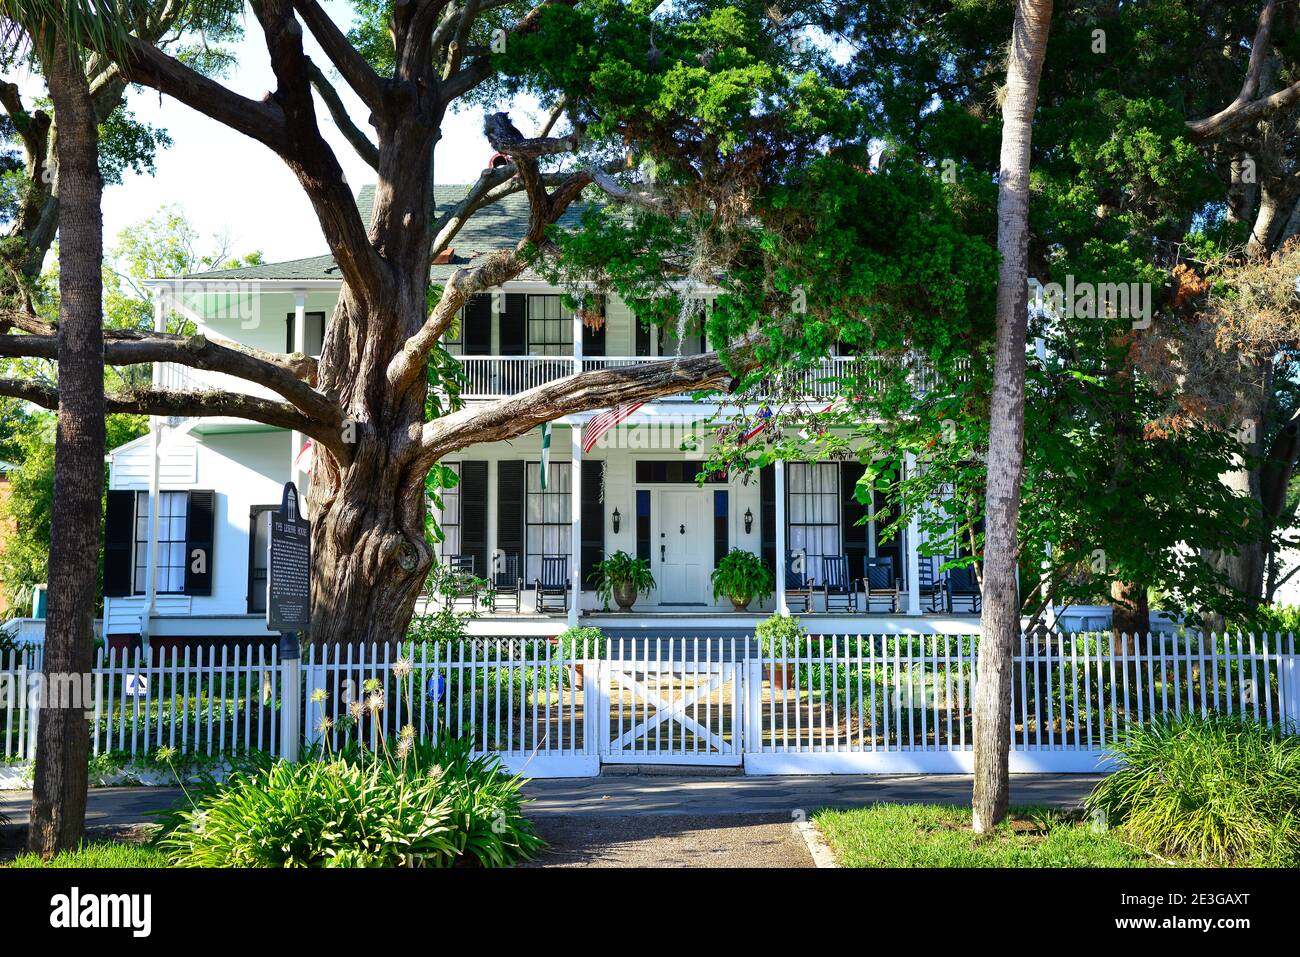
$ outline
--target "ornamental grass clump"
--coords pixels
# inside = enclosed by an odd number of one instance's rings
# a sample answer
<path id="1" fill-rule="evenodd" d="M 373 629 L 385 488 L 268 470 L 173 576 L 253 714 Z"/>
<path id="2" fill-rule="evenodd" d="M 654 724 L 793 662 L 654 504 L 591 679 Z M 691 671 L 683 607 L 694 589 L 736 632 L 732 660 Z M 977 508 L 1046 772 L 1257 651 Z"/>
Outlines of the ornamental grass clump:
<path id="1" fill-rule="evenodd" d="M 521 778 L 508 774 L 496 757 L 473 757 L 470 739 L 447 739 L 435 746 L 415 741 L 414 728 L 406 727 L 398 738 L 384 742 L 376 752 L 355 741 L 339 754 L 318 754 L 301 763 L 269 762 L 249 773 L 235 772 L 221 783 L 208 778 L 190 798 L 190 805 L 166 816 L 157 844 L 173 865 L 201 867 L 404 867 L 501 866 L 532 856 L 543 843 L 522 814 Z"/>
<path id="2" fill-rule="evenodd" d="M 1129 740 L 1116 742 L 1115 749 L 1122 761 L 1122 768 L 1102 781 L 1088 799 L 1088 807 L 1155 851 L 1206 864 L 1244 864 L 1260 866 L 1300 866 L 1300 738 L 1237 715 L 1191 715 L 1135 730 Z"/>

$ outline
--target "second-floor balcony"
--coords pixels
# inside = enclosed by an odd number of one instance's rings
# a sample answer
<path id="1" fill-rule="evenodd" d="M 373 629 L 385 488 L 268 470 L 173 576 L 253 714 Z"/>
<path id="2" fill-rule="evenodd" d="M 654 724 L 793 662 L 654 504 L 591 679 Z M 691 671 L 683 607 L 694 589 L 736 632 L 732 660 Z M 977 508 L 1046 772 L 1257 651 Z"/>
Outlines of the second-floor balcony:
<path id="1" fill-rule="evenodd" d="M 882 387 L 890 373 L 901 367 L 911 367 L 918 393 L 934 389 L 935 377 L 929 366 L 910 357 L 888 356 L 864 357 L 828 357 L 806 368 L 785 373 L 781 390 L 784 398 L 829 401 L 839 394 L 845 381 L 856 381 L 860 388 L 877 389 Z M 575 360 L 569 356 L 475 356 L 459 356 L 466 380 L 461 396 L 467 400 L 488 400 L 513 395 L 575 374 Z M 662 361 L 667 357 L 626 356 L 587 357 L 581 359 L 582 371 L 590 371 Z M 689 393 L 669 398 L 689 401 Z"/>
<path id="2" fill-rule="evenodd" d="M 783 373 L 776 393 L 784 401 L 830 402 L 843 391 L 845 382 L 855 382 L 856 388 L 877 391 L 883 388 L 889 375 L 902 366 L 910 370 L 918 395 L 936 386 L 936 377 L 929 365 L 910 357 L 872 356 L 868 357 L 827 357 L 806 368 Z M 467 401 L 487 401 L 513 395 L 574 375 L 575 362 L 572 356 L 503 356 L 477 355 L 458 357 L 466 379 L 461 396 Z M 162 388 L 186 391 L 226 391 L 282 401 L 283 397 L 267 387 L 227 374 L 169 363 L 159 363 L 157 384 Z M 632 366 L 650 362 L 665 361 L 666 357 L 624 356 L 586 356 L 581 359 L 582 371 Z M 660 401 L 691 401 L 689 392 Z"/>

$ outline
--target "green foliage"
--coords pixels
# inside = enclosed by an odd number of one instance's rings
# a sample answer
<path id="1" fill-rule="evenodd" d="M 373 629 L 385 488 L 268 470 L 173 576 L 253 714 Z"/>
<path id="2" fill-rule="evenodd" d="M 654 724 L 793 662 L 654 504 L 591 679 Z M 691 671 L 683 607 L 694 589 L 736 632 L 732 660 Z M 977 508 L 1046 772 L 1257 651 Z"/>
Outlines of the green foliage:
<path id="1" fill-rule="evenodd" d="M 729 598 L 743 605 L 755 599 L 763 601 L 772 595 L 775 585 L 773 573 L 757 555 L 743 549 L 733 548 L 721 559 L 711 575 L 714 599 Z"/>
<path id="2" fill-rule="evenodd" d="M 606 646 L 606 638 L 600 628 L 574 626 L 567 629 L 557 637 L 557 642 L 561 649 L 566 660 L 571 661 L 589 657 L 594 658 L 604 657 Z"/>
<path id="3" fill-rule="evenodd" d="M 798 617 L 776 614 L 756 624 L 754 636 L 759 643 L 764 655 L 769 657 L 787 654 L 791 650 L 800 648 L 805 632 Z"/>
<path id="4" fill-rule="evenodd" d="M 24 417 L 22 425 L 14 431 L 12 440 L 18 452 L 15 471 L 9 472 L 11 492 L 8 499 L 0 503 L 0 522 L 13 521 L 17 532 L 7 538 L 0 553 L 0 580 L 12 613 L 21 614 L 23 609 L 30 606 L 31 586 L 46 582 L 53 489 L 56 415 L 51 412 L 36 412 Z M 106 417 L 106 448 L 114 448 L 142 435 L 148 430 L 145 416 L 114 414 Z"/>
<path id="5" fill-rule="evenodd" d="M 175 866 L 214 867 L 444 867 L 460 865 L 503 866 L 533 854 L 542 843 L 522 814 L 521 779 L 507 775 L 496 757 L 472 757 L 470 740 L 446 740 L 436 746 L 412 742 L 413 730 L 376 753 L 354 746 L 342 754 L 296 764 L 277 762 L 251 773 L 235 772 L 222 783 L 211 780 L 190 797 L 192 805 L 167 814 L 157 844 Z"/>
<path id="6" fill-rule="evenodd" d="M 47 861 L 35 854 L 23 853 L 4 866 L 19 868 L 100 869 L 113 868 L 164 868 L 168 866 L 167 856 L 153 846 L 123 842 L 95 841 L 81 844 L 76 850 L 59 852 Z"/>
<path id="7" fill-rule="evenodd" d="M 595 585 L 596 593 L 607 609 L 615 587 L 622 585 L 630 585 L 635 587 L 638 594 L 645 595 L 657 586 L 648 561 L 634 557 L 622 550 L 618 550 L 614 554 L 595 564 L 589 581 Z"/>
<path id="8" fill-rule="evenodd" d="M 1126 845 L 1118 835 L 1098 831 L 1050 809 L 1012 809 L 1011 816 L 988 835 L 976 835 L 970 828 L 970 809 L 938 805 L 875 804 L 862 808 L 818 811 L 812 818 L 826 837 L 841 867 L 868 868 L 897 867 L 1160 867 L 1160 861 Z"/>
<path id="9" fill-rule="evenodd" d="M 1249 614 L 1240 617 L 1228 623 L 1228 632 L 1237 632 L 1276 635 L 1287 635 L 1300 634 L 1300 606 L 1288 605 L 1262 605 Z"/>
<path id="10" fill-rule="evenodd" d="M 1198 863 L 1294 867 L 1300 864 L 1300 738 L 1237 715 L 1191 715 L 1132 730 L 1131 737 L 1113 742 L 1123 767 L 1100 783 L 1089 799 L 1087 806 L 1158 852 L 1186 857 Z"/>

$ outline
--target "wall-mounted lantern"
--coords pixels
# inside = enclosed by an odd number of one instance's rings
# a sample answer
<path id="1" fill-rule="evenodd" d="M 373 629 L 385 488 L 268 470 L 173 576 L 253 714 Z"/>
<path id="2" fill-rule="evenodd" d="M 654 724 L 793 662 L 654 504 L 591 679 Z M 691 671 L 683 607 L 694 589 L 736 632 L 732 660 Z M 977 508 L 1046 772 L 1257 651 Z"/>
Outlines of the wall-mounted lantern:
<path id="1" fill-rule="evenodd" d="M 616 507 L 612 514 L 612 522 L 613 532 L 617 534 L 620 530 L 621 516 L 619 509 Z"/>
<path id="2" fill-rule="evenodd" d="M 751 510 L 747 508 L 743 518 L 744 518 L 744 526 L 746 534 L 750 534 L 752 531 L 754 517 Z"/>

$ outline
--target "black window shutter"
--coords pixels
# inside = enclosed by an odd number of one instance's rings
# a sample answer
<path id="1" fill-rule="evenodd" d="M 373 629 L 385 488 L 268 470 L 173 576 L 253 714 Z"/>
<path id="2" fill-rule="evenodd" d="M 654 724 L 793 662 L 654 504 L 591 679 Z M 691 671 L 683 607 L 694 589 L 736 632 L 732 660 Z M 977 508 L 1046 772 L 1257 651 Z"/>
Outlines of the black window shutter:
<path id="1" fill-rule="evenodd" d="M 606 356 L 607 321 L 599 330 L 595 330 L 584 324 L 582 330 L 582 347 L 584 356 Z M 602 295 L 599 302 L 599 313 L 602 318 L 606 317 L 606 308 L 605 299 Z"/>
<path id="2" fill-rule="evenodd" d="M 464 309 L 462 336 L 466 355 L 486 355 L 491 353 L 491 326 L 492 310 L 491 295 L 485 293 L 471 296 Z"/>
<path id="3" fill-rule="evenodd" d="M 136 491 L 109 490 L 107 494 L 104 535 L 104 572 L 103 577 L 104 593 L 105 597 L 122 597 L 132 594 L 132 556 L 134 541 Z"/>
<path id="4" fill-rule="evenodd" d="M 651 356 L 651 337 L 652 331 L 650 327 L 633 315 L 633 320 L 636 330 L 635 353 L 638 356 Z"/>
<path id="5" fill-rule="evenodd" d="M 505 555 L 518 557 L 521 577 L 524 572 L 524 535 L 525 463 L 521 460 L 503 460 L 498 462 L 497 517 L 497 549 Z"/>
<path id="6" fill-rule="evenodd" d="M 869 510 L 854 497 L 855 488 L 866 467 L 859 462 L 841 462 L 841 477 L 840 486 L 844 551 L 849 563 L 849 575 L 854 578 L 865 575 L 865 561 L 868 554 L 868 526 L 865 520 Z"/>
<path id="7" fill-rule="evenodd" d="M 729 494 L 727 490 L 714 490 L 714 562 L 715 568 L 729 550 Z"/>
<path id="8" fill-rule="evenodd" d="M 499 316 L 500 338 L 500 354 L 506 356 L 521 356 L 526 354 L 526 306 L 527 298 L 525 294 L 512 293 L 504 295 L 504 312 Z"/>
<path id="9" fill-rule="evenodd" d="M 291 355 L 294 351 L 295 325 L 295 313 L 288 313 L 286 321 L 286 343 L 285 352 Z"/>
<path id="10" fill-rule="evenodd" d="M 581 583 L 583 587 L 590 587 L 589 577 L 593 572 L 595 564 L 603 559 L 605 548 L 605 530 L 604 526 L 605 504 L 601 499 L 603 473 L 605 462 L 600 460 L 589 460 L 584 462 L 581 474 L 582 494 L 581 519 Z"/>
<path id="11" fill-rule="evenodd" d="M 761 558 L 775 574 L 779 585 L 783 583 L 782 566 L 776 563 L 776 518 L 775 475 L 774 466 L 768 465 L 762 467 L 759 471 L 760 494 Z"/>
<path id="12" fill-rule="evenodd" d="M 487 550 L 487 475 L 488 463 L 484 461 L 462 461 L 459 489 L 461 498 L 461 553 L 474 556 L 474 571 L 476 576 L 486 578 L 490 575 Z"/>
<path id="13" fill-rule="evenodd" d="M 215 558 L 214 553 L 215 493 L 209 490 L 191 490 L 188 494 L 186 521 L 186 563 L 184 593 L 188 595 L 211 596 Z"/>

